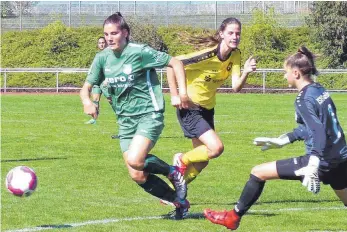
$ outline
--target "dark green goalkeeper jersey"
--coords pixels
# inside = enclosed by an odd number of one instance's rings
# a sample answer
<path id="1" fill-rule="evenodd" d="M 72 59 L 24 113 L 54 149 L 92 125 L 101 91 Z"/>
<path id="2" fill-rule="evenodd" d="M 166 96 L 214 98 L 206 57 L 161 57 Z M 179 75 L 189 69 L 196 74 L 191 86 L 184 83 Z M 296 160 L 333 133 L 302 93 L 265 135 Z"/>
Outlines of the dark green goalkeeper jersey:
<path id="1" fill-rule="evenodd" d="M 109 92 L 111 95 L 113 104 L 112 107 L 116 114 L 122 116 L 132 116 L 139 115 L 151 112 L 163 112 L 165 106 L 162 91 L 155 68 L 161 68 L 167 65 L 172 57 L 167 54 L 156 50 L 146 45 L 128 43 L 121 53 L 115 52 L 107 48 L 97 54 L 94 59 L 89 71 L 86 81 L 92 85 L 100 85 L 104 80 L 109 86 Z"/>

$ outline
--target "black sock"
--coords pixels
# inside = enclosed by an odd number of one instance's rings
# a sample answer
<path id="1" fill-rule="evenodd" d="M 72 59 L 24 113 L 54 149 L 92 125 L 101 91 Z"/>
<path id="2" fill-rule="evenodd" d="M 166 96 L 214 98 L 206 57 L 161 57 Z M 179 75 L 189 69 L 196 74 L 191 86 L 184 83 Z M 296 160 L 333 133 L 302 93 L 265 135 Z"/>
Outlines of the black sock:
<path id="1" fill-rule="evenodd" d="M 157 174 L 161 174 L 165 176 L 168 176 L 170 172 L 170 165 L 166 163 L 166 162 L 160 159 L 156 156 L 151 154 L 148 154 L 145 160 L 145 163 L 143 171 L 150 173 Z"/>
<path id="2" fill-rule="evenodd" d="M 238 202 L 235 208 L 236 213 L 240 216 L 243 216 L 249 209 L 258 199 L 261 194 L 265 184 L 265 181 L 262 180 L 255 176 L 251 174 L 249 179 L 245 186 Z"/>
<path id="3" fill-rule="evenodd" d="M 147 192 L 154 196 L 167 201 L 172 202 L 174 201 L 177 195 L 175 191 L 164 181 L 155 175 L 149 174 L 146 182 L 142 184 L 137 184 L 141 187 Z"/>

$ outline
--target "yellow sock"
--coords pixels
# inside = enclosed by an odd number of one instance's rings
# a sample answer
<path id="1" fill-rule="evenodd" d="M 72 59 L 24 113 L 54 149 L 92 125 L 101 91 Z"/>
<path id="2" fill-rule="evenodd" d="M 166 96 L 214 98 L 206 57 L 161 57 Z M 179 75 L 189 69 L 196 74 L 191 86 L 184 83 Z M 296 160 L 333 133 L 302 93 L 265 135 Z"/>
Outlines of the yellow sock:
<path id="1" fill-rule="evenodd" d="M 208 150 L 206 146 L 205 145 L 201 145 L 186 153 L 182 155 L 182 160 L 184 164 L 188 165 L 192 163 L 201 162 L 205 162 L 209 161 L 208 152 Z"/>
<path id="2" fill-rule="evenodd" d="M 194 166 L 195 165 L 190 164 L 192 165 L 189 165 L 185 173 L 184 178 L 187 184 L 193 181 L 197 176 L 197 175 L 201 172 L 197 170 Z"/>

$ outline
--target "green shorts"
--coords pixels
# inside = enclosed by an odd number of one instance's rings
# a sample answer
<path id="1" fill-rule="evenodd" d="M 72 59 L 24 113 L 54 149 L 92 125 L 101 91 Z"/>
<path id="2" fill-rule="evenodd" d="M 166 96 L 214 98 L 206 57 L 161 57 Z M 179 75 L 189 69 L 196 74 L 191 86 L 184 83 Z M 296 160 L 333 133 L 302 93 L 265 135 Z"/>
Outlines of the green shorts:
<path id="1" fill-rule="evenodd" d="M 95 94 L 100 94 L 102 93 L 106 98 L 110 98 L 111 96 L 108 89 L 108 86 L 106 86 L 102 84 L 100 86 L 98 85 L 94 85 L 92 89 L 92 93 Z"/>
<path id="2" fill-rule="evenodd" d="M 123 153 L 128 150 L 130 145 L 131 141 L 135 135 L 141 135 L 151 140 L 155 145 L 164 127 L 164 116 L 162 112 L 151 112 L 146 114 L 134 116 L 118 116 L 119 132 L 119 136 L 121 149 Z"/>

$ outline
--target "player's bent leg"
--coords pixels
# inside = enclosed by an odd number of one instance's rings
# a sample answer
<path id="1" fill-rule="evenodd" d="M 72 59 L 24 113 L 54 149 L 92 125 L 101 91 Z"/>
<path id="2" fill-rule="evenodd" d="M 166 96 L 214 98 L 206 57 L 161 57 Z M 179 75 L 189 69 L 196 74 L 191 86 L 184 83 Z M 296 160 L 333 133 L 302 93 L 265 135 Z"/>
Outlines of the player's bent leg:
<path id="1" fill-rule="evenodd" d="M 152 141 L 148 138 L 141 135 L 135 135 L 131 141 L 128 151 L 127 152 L 126 163 L 134 169 L 141 171 L 144 169 L 145 164 L 145 160 L 147 156 L 147 155 L 154 145 Z"/>
<path id="2" fill-rule="evenodd" d="M 184 177 L 186 181 L 187 184 L 191 183 L 192 181 L 196 179 L 196 178 L 201 172 L 208 164 L 208 162 L 201 162 L 197 163 L 193 163 L 190 165 L 188 167 Z"/>
<path id="3" fill-rule="evenodd" d="M 183 153 L 178 153 L 174 155 L 173 161 L 173 165 L 178 167 L 178 168 L 180 172 L 184 177 L 185 180 L 187 184 L 193 181 L 202 170 L 203 169 L 208 165 L 208 161 L 202 162 L 191 163 L 188 165 L 185 164 L 182 160 Z"/>
<path id="4" fill-rule="evenodd" d="M 236 230 L 239 226 L 241 218 L 259 198 L 262 192 L 265 185 L 266 180 L 274 179 L 278 178 L 278 175 L 276 166 L 276 162 L 271 162 L 255 166 L 251 172 L 250 177 L 245 186 L 238 201 L 233 210 L 229 211 L 221 211 L 223 212 L 213 211 L 208 209 L 204 211 L 205 217 L 213 223 L 223 225 L 232 230 Z"/>
<path id="5" fill-rule="evenodd" d="M 175 201 L 180 203 L 184 202 L 187 194 L 187 187 L 183 175 L 179 172 L 177 168 L 170 166 L 161 160 L 157 157 L 153 155 L 148 156 L 147 154 L 153 146 L 153 141 L 141 135 L 135 135 L 130 144 L 129 149 L 126 153 L 126 160 L 128 165 L 132 168 L 136 170 L 142 171 L 143 170 L 149 173 L 163 174 L 168 177 L 174 186 L 178 197 Z M 166 184 L 168 188 L 170 187 Z"/>
<path id="6" fill-rule="evenodd" d="M 347 188 L 340 190 L 336 190 L 334 189 L 335 194 L 336 194 L 345 206 L 347 207 Z"/>
<path id="7" fill-rule="evenodd" d="M 198 139 L 200 140 L 203 145 L 198 146 L 196 147 L 192 150 L 187 152 L 181 156 L 181 161 L 187 166 L 191 164 L 192 163 L 202 162 L 206 162 L 210 160 L 211 159 L 218 157 L 224 150 L 224 146 L 223 144 L 213 129 L 209 129 L 201 135 L 200 135 Z"/>
<path id="8" fill-rule="evenodd" d="M 130 176 L 132 179 L 134 181 L 142 188 L 147 192 L 152 195 L 161 199 L 163 199 L 167 201 L 172 202 L 176 201 L 177 196 L 176 191 L 171 188 L 167 183 L 158 177 L 152 174 L 149 174 L 145 172 L 134 169 L 129 165 L 127 163 L 127 166 Z M 125 153 L 124 152 L 123 156 L 126 161 L 127 154 Z"/>
<path id="9" fill-rule="evenodd" d="M 216 133 L 212 128 L 201 135 L 198 139 L 207 147 L 208 151 L 208 157 L 209 159 L 213 159 L 216 158 L 222 154 L 224 150 L 224 146 L 222 142 Z"/>
<path id="10" fill-rule="evenodd" d="M 265 185 L 266 180 L 276 179 L 280 178 L 278 176 L 276 165 L 276 161 L 271 162 L 258 165 L 252 168 L 251 172 L 250 177 L 243 189 L 243 190 L 237 204 L 236 204 L 234 209 L 241 218 L 251 207 L 259 198 L 262 192 Z"/>
<path id="11" fill-rule="evenodd" d="M 132 180 L 139 184 L 145 183 L 147 179 L 148 173 L 141 171 L 135 169 L 127 163 L 128 153 L 126 152 L 123 153 L 123 158 L 127 167 L 129 174 Z"/>
<path id="12" fill-rule="evenodd" d="M 214 211 L 207 208 L 204 212 L 205 217 L 213 223 L 222 225 L 232 230 L 236 230 L 239 226 L 241 218 L 258 199 L 262 192 L 266 181 L 260 179 L 257 177 L 251 174 L 250 177 L 245 186 L 238 201 L 233 210 L 227 211 Z"/>
<path id="13" fill-rule="evenodd" d="M 191 163 L 186 169 L 184 176 L 185 179 L 187 184 L 188 184 L 194 180 L 201 172 L 204 168 L 208 165 L 209 161 L 204 161 L 206 162 L 199 162 Z M 196 138 L 192 138 L 192 144 L 194 148 L 204 145 L 203 144 L 200 140 Z M 178 164 L 177 160 L 177 156 L 175 154 L 174 161 L 174 165 Z"/>
<path id="14" fill-rule="evenodd" d="M 253 175 L 264 181 L 274 179 L 279 179 L 279 175 L 278 174 L 276 165 L 276 161 L 271 161 L 273 162 L 264 163 L 256 166 L 252 168 L 251 173 Z"/>

